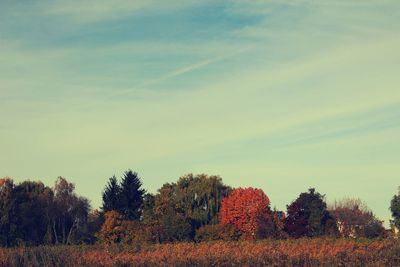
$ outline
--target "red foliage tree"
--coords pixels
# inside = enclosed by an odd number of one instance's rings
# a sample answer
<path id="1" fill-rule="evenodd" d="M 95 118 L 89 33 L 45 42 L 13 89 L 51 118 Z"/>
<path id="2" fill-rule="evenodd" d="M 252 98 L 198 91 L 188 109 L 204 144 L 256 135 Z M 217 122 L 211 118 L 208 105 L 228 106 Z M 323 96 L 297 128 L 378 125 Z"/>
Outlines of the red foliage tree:
<path id="1" fill-rule="evenodd" d="M 232 224 L 242 233 L 242 237 L 246 239 L 256 239 L 263 236 L 262 232 L 265 227 L 265 223 L 270 215 L 270 210 L 268 206 L 269 202 L 269 199 L 261 189 L 249 188 L 240 188 L 233 190 L 231 194 L 223 199 L 222 202 L 220 212 L 220 220 L 221 224 Z"/>

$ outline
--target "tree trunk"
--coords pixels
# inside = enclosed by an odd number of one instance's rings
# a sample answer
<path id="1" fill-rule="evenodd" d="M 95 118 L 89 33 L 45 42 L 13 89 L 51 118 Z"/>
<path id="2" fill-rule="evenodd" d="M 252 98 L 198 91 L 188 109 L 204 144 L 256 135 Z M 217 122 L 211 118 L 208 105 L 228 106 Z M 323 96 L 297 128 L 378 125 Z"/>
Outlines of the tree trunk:
<path id="1" fill-rule="evenodd" d="M 69 231 L 66 242 L 68 244 L 70 244 L 71 239 L 70 241 L 70 239 L 72 234 L 75 227 L 77 227 L 77 221 L 75 220 Z"/>
<path id="2" fill-rule="evenodd" d="M 58 244 L 59 243 L 56 229 L 56 224 L 54 220 L 53 221 L 53 230 L 55 238 L 55 244 Z"/>

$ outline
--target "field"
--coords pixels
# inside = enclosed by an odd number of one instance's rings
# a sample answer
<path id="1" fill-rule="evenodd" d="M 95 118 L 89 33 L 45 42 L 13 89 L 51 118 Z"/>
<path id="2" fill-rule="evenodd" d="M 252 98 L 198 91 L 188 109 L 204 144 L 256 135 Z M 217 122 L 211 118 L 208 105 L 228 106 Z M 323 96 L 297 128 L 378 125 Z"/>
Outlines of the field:
<path id="1" fill-rule="evenodd" d="M 6 249 L 0 249 L 0 266 L 144 266 L 400 266 L 400 240 L 357 240 L 335 239 L 300 239 L 298 240 L 286 240 L 278 241 L 274 240 L 229 242 L 193 243 L 183 243 L 156 245 L 128 246 L 98 246 L 100 245 L 23 247 Z"/>

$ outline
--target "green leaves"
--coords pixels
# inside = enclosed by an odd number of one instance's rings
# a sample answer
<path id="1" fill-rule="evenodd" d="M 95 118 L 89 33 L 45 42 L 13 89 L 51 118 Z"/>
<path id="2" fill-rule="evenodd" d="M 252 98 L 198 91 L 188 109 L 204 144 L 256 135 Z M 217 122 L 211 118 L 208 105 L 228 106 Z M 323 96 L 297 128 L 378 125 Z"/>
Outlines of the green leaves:
<path id="1" fill-rule="evenodd" d="M 392 221 L 393 225 L 400 229 L 400 188 L 399 186 L 399 191 L 397 195 L 394 195 L 391 201 L 390 208 L 390 212 L 391 210 L 393 220 Z"/>
<path id="2" fill-rule="evenodd" d="M 325 233 L 325 226 L 327 222 L 331 218 L 324 200 L 324 196 L 317 192 L 316 192 L 314 188 L 310 188 L 308 192 L 301 193 L 298 198 L 287 207 L 288 212 L 288 216 L 285 222 L 285 231 L 293 237 L 297 237 L 306 236 L 312 237 L 321 235 Z"/>

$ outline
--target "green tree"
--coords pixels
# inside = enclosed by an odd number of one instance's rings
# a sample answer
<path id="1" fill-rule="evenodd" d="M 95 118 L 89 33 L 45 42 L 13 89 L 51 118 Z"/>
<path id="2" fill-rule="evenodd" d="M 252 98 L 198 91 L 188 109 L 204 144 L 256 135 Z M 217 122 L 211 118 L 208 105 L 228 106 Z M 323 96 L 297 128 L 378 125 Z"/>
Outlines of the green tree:
<path id="1" fill-rule="evenodd" d="M 180 240 L 189 240 L 193 238 L 196 230 L 203 225 L 212 224 L 217 224 L 219 221 L 218 216 L 222 199 L 229 194 L 231 189 L 227 186 L 223 184 L 220 176 L 210 176 L 203 174 L 197 175 L 189 174 L 180 178 L 177 183 L 167 183 L 162 186 L 154 198 L 154 213 L 156 218 L 163 228 L 165 235 L 165 239 L 169 241 Z"/>
<path id="2" fill-rule="evenodd" d="M 400 229 L 400 188 L 399 186 L 398 193 L 398 194 L 393 196 L 392 201 L 391 199 L 390 209 L 392 216 L 393 220 L 391 222 L 394 226 Z"/>
<path id="3" fill-rule="evenodd" d="M 14 187 L 16 210 L 16 215 L 18 219 L 18 238 L 25 244 L 29 244 L 36 245 L 46 243 L 46 234 L 51 230 L 49 226 L 50 222 L 48 215 L 49 205 L 51 205 L 52 190 L 48 187 L 44 186 L 42 182 L 24 181 Z"/>
<path id="4" fill-rule="evenodd" d="M 311 237 L 323 235 L 327 229 L 326 228 L 328 221 L 333 219 L 332 218 L 327 210 L 327 206 L 324 200 L 324 196 L 317 192 L 316 192 L 314 188 L 310 188 L 308 192 L 301 193 L 297 199 L 289 205 L 287 207 L 287 217 L 285 220 L 285 230 L 289 235 L 293 237 L 297 237 L 306 236 Z"/>
<path id="5" fill-rule="evenodd" d="M 0 244 L 4 246 L 11 246 L 19 244 L 36 245 L 51 242 L 51 238 L 47 238 L 51 235 L 50 219 L 49 214 L 52 201 L 52 190 L 41 182 L 25 181 L 15 185 L 11 179 L 0 179 Z"/>
<path id="6" fill-rule="evenodd" d="M 74 185 L 70 183 L 63 178 L 59 177 L 53 190 L 40 182 L 26 181 L 14 185 L 11 179 L 0 179 L 0 244 L 6 246 L 11 246 L 20 244 L 31 245 L 58 243 L 68 244 L 82 241 L 82 231 L 86 226 L 86 219 L 90 207 L 87 199 L 77 196 L 74 192 Z"/>
<path id="7" fill-rule="evenodd" d="M 156 220 L 156 216 L 154 211 L 155 201 L 155 196 L 152 194 L 148 193 L 144 195 L 142 207 L 142 221 L 146 223 L 147 222 L 152 222 Z"/>
<path id="8" fill-rule="evenodd" d="M 174 183 L 171 184 L 167 183 L 160 188 L 154 198 L 154 212 L 156 224 L 160 226 L 161 230 L 159 234 L 159 242 L 170 242 L 177 241 L 190 240 L 194 235 L 192 227 L 189 220 L 185 217 L 183 209 L 177 204 L 176 197 L 176 184 Z"/>
<path id="9" fill-rule="evenodd" d="M 137 173 L 130 170 L 125 172 L 125 173 L 120 186 L 121 188 L 119 196 L 119 207 L 118 211 L 122 214 L 125 219 L 132 220 L 139 220 L 141 217 L 142 208 L 144 193 L 145 195 L 145 190 L 141 188 L 142 184 L 140 179 Z"/>
<path id="10" fill-rule="evenodd" d="M 194 228 L 196 229 L 203 225 L 219 223 L 219 212 L 223 198 L 229 195 L 231 188 L 222 183 L 222 179 L 218 176 L 210 176 L 203 174 L 196 175 L 189 174 L 180 178 L 175 186 L 175 199 L 177 208 L 181 209 L 185 217 L 189 219 Z"/>
<path id="11" fill-rule="evenodd" d="M 102 211 L 105 212 L 115 210 L 120 210 L 120 198 L 121 188 L 118 183 L 117 179 L 115 176 L 111 176 L 113 177 L 110 177 L 108 183 L 105 188 L 102 195 L 103 204 L 102 207 Z"/>

